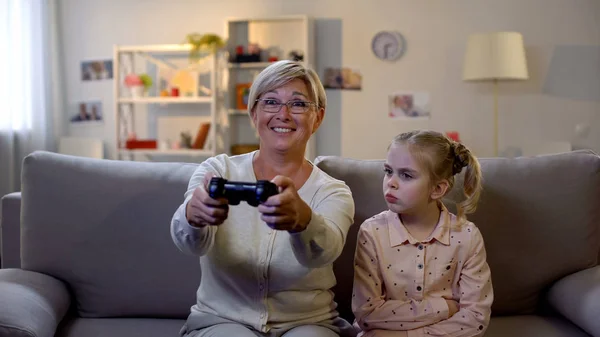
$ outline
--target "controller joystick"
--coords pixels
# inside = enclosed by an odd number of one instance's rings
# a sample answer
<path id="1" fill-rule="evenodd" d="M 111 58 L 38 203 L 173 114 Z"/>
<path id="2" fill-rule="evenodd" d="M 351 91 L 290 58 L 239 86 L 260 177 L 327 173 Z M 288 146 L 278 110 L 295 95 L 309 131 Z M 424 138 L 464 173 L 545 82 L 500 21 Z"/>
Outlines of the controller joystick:
<path id="1" fill-rule="evenodd" d="M 211 198 L 215 199 L 223 197 L 227 199 L 229 204 L 234 205 L 239 205 L 241 201 L 245 201 L 251 206 L 256 207 L 261 203 L 265 202 L 270 196 L 278 194 L 278 189 L 276 185 L 267 180 L 259 180 L 255 183 L 251 182 L 229 181 L 223 178 L 215 177 L 210 180 L 208 191 Z"/>

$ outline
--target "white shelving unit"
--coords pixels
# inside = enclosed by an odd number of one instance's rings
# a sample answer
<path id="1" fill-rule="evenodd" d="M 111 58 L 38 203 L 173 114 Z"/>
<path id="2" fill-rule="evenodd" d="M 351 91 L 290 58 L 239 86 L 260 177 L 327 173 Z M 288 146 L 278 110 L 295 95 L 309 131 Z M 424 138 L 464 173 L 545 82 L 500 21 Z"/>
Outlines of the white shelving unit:
<path id="1" fill-rule="evenodd" d="M 263 69 L 272 63 L 270 62 L 249 62 L 247 63 L 230 63 L 228 64 L 228 68 L 235 69 Z"/>
<path id="2" fill-rule="evenodd" d="M 137 98 L 119 98 L 119 103 L 130 103 L 128 104 L 137 103 L 155 103 L 166 104 L 189 103 L 212 103 L 212 97 L 139 97 Z"/>
<path id="3" fill-rule="evenodd" d="M 195 162 L 224 151 L 223 141 L 219 140 L 221 120 L 218 116 L 223 100 L 223 94 L 218 85 L 218 64 L 219 54 L 207 54 L 191 63 L 188 55 L 193 46 L 186 44 L 114 46 L 114 74 L 115 152 L 118 160 L 151 160 L 158 156 L 170 158 L 178 156 L 177 160 L 186 160 L 179 157 L 183 157 Z M 175 142 L 181 140 L 175 136 L 184 131 L 190 132 L 193 142 L 201 123 L 210 122 L 210 127 L 204 148 L 198 149 L 163 147 L 159 145 L 157 149 L 126 149 L 127 136 L 134 132 L 139 140 L 152 139 L 159 144 L 166 141 Z M 181 70 L 190 73 L 194 81 L 194 91 L 188 95 L 160 97 L 160 80 L 166 72 L 175 72 Z M 131 73 L 152 73 L 153 83 L 153 90 L 148 96 L 136 97 L 132 96 L 129 89 L 123 84 L 125 76 Z M 155 113 L 164 119 L 177 117 L 182 119 L 178 121 L 180 127 L 188 128 L 186 130 L 179 130 L 169 127 L 164 128 L 174 139 L 160 139 L 159 130 L 149 130 L 150 113 Z M 160 125 L 159 117 L 156 117 L 155 129 Z M 153 109 L 161 111 L 149 111 Z"/>
<path id="4" fill-rule="evenodd" d="M 264 62 L 275 53 L 279 60 L 288 59 L 291 51 L 301 51 L 304 57 L 303 62 L 311 68 L 316 69 L 314 61 L 314 22 L 309 16 L 279 16 L 277 17 L 233 18 L 226 20 L 226 32 L 227 48 L 230 58 L 234 56 L 237 46 L 243 46 L 245 51 L 249 43 L 257 43 L 262 52 L 260 62 L 240 63 L 229 62 L 227 67 L 228 75 L 228 86 L 225 100 L 228 120 L 227 124 L 229 137 L 225 137 L 224 142 L 226 150 L 231 153 L 231 146 L 237 144 L 258 144 L 257 136 L 246 110 L 237 108 L 236 84 L 241 83 L 251 83 L 258 73 L 268 66 L 271 62 Z M 307 146 L 306 157 L 312 161 L 317 154 L 314 135 Z"/>

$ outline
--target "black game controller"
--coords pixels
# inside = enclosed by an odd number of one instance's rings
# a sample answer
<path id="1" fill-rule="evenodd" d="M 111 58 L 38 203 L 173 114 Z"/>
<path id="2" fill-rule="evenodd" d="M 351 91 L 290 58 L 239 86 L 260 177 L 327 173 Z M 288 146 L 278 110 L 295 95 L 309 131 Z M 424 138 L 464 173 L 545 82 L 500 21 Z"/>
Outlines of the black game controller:
<path id="1" fill-rule="evenodd" d="M 259 180 L 255 183 L 229 181 L 223 178 L 215 177 L 211 179 L 208 190 L 208 192 L 211 198 L 216 199 L 222 197 L 226 198 L 231 205 L 238 205 L 241 201 L 245 201 L 251 206 L 256 207 L 261 203 L 265 202 L 270 196 L 278 194 L 278 189 L 276 185 L 267 180 Z"/>

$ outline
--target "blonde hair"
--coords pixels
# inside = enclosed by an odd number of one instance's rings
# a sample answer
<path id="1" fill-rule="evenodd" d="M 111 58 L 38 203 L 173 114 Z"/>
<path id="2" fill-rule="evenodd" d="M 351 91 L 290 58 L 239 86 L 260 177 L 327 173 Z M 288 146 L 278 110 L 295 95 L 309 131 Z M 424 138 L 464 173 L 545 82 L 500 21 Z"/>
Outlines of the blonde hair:
<path id="1" fill-rule="evenodd" d="M 410 152 L 429 170 L 430 178 L 435 182 L 445 179 L 449 182 L 449 187 L 446 194 L 452 189 L 455 180 L 454 176 L 460 173 L 465 166 L 466 169 L 463 185 L 463 192 L 466 198 L 465 200 L 457 204 L 457 217 L 460 224 L 466 219 L 466 215 L 475 212 L 482 188 L 481 182 L 482 178 L 480 165 L 477 159 L 466 146 L 459 142 L 456 142 L 439 132 L 427 130 L 417 130 L 400 134 L 393 139 L 392 144 L 407 145 Z"/>
<path id="2" fill-rule="evenodd" d="M 280 87 L 296 79 L 302 80 L 306 85 L 308 89 L 310 97 L 317 105 L 317 109 L 326 107 L 327 101 L 324 88 L 318 76 L 315 71 L 298 62 L 289 60 L 282 60 L 274 63 L 265 68 L 256 78 L 253 82 L 249 91 L 248 106 L 248 113 L 250 114 L 256 106 L 256 101 L 265 93 Z"/>

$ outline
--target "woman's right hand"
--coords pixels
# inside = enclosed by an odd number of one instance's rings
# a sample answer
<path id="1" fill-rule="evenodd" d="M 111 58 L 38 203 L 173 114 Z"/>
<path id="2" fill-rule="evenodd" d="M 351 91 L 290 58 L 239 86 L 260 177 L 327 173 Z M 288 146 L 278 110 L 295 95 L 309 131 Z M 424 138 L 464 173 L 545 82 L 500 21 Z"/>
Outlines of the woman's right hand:
<path id="1" fill-rule="evenodd" d="M 459 303 L 453 300 L 446 300 L 449 310 L 448 318 L 452 317 L 455 314 L 459 311 Z"/>
<path id="2" fill-rule="evenodd" d="M 228 213 L 228 201 L 224 198 L 214 199 L 210 197 L 207 190 L 209 182 L 214 175 L 209 172 L 204 177 L 203 184 L 199 186 L 194 190 L 191 198 L 186 207 L 186 218 L 189 224 L 196 227 L 203 227 L 209 225 L 220 225 L 227 219 Z"/>

